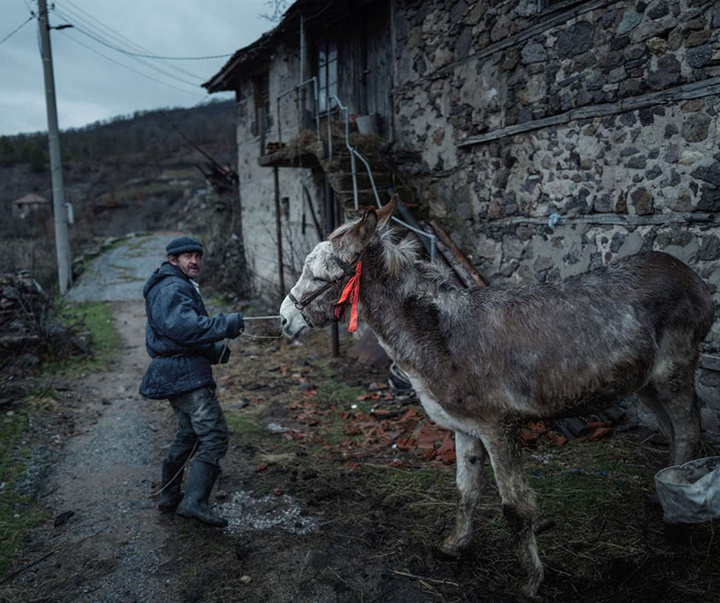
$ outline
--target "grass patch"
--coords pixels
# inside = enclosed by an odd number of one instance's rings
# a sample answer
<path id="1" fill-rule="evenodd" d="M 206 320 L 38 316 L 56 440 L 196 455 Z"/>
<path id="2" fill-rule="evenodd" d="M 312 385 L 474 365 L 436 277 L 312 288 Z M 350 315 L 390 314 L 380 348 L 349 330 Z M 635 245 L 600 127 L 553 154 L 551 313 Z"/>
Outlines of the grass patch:
<path id="1" fill-rule="evenodd" d="M 89 333 L 91 354 L 85 358 L 81 356 L 51 360 L 45 363 L 43 367 L 44 372 L 65 377 L 74 377 L 107 367 L 120 353 L 122 342 L 116 327 L 110 306 L 104 302 L 85 302 L 74 304 L 65 304 L 61 309 L 62 320 L 67 324 L 74 325 L 77 330 L 83 330 Z"/>
<path id="2" fill-rule="evenodd" d="M 359 397 L 363 394 L 364 390 L 360 388 L 346 385 L 348 384 L 328 379 L 320 382 L 317 390 L 318 394 L 317 399 L 319 403 L 333 404 L 345 402 L 349 408 L 351 404 L 355 404 Z"/>
<path id="3" fill-rule="evenodd" d="M 161 177 L 167 179 L 191 179 L 195 174 L 194 170 L 186 168 L 185 169 L 179 168 L 172 169 L 168 168 L 163 170 Z"/>
<path id="4" fill-rule="evenodd" d="M 32 413 L 39 412 L 54 412 L 60 409 L 56 391 L 52 387 L 39 385 L 35 385 L 26 395 L 23 401 L 23 405 L 25 409 Z"/>
<path id="5" fill-rule="evenodd" d="M 407 505 L 416 509 L 437 509 L 451 517 L 454 512 L 456 504 L 455 499 L 454 467 L 440 467 L 428 464 L 410 469 L 393 467 L 386 465 L 379 465 L 363 464 L 360 469 L 368 475 L 368 479 L 378 491 L 382 492 L 384 496 L 383 500 L 385 505 Z"/>
<path id="6" fill-rule="evenodd" d="M 51 357 L 44 361 L 36 375 L 35 386 L 27 391 L 17 409 L 0 416 L 0 575 L 6 573 L 14 556 L 22 545 L 26 532 L 46 520 L 49 512 L 38 504 L 32 482 L 40 479 L 30 473 L 44 470 L 42 465 L 49 461 L 39 461 L 34 457 L 35 451 L 28 437 L 28 417 L 38 415 L 41 421 L 43 414 L 58 412 L 60 407 L 55 390 L 48 383 L 51 377 L 59 376 L 71 378 L 104 368 L 120 353 L 121 343 L 109 305 L 103 302 L 91 302 L 79 304 L 65 304 L 60 308 L 58 320 L 67 326 L 72 333 L 89 332 L 90 356 L 75 356 Z M 36 465 L 30 471 L 31 462 Z"/>
<path id="7" fill-rule="evenodd" d="M 24 492 L 21 486 L 26 470 L 26 464 L 31 459 L 32 451 L 23 440 L 27 425 L 27 415 L 20 413 L 7 413 L 0 423 L 0 575 L 5 575 L 13 557 L 22 545 L 25 533 L 47 519 L 48 511 L 40 507 L 31 494 Z"/>
<path id="8" fill-rule="evenodd" d="M 267 431 L 265 427 L 257 421 L 258 420 L 244 411 L 239 412 L 226 412 L 225 415 L 228 426 L 231 432 L 240 436 L 240 441 L 245 445 L 254 446 L 258 447 L 267 436 Z"/>
<path id="9" fill-rule="evenodd" d="M 352 449 L 355 445 L 363 443 L 366 437 L 364 425 L 372 421 L 369 417 L 373 404 L 356 400 L 361 394 L 362 390 L 331 381 L 326 381 L 318 387 L 318 395 L 312 400 L 316 406 L 309 408 L 305 418 L 308 433 L 314 437 L 308 439 L 326 450 L 333 450 L 337 452 L 337 446 L 347 451 Z"/>
<path id="10" fill-rule="evenodd" d="M 582 521 L 584 517 L 601 515 L 604 508 L 623 500 L 641 498 L 648 494 L 653 484 L 653 462 L 641 465 L 629 462 L 617 454 L 617 450 L 611 442 L 586 443 L 572 442 L 540 462 L 527 463 L 530 486 L 537 492 L 542 515 L 551 517 L 560 524 Z"/>

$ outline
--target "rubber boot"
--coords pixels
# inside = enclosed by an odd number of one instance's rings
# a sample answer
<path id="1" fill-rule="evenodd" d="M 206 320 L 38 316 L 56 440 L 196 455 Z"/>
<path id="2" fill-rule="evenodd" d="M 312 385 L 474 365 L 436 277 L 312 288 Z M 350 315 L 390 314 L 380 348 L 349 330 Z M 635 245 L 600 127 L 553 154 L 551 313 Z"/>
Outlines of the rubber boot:
<path id="1" fill-rule="evenodd" d="M 224 527 L 228 524 L 227 520 L 214 513 L 208 504 L 209 496 L 220 471 L 219 467 L 202 461 L 194 460 L 189 472 L 184 495 L 176 511 L 178 515 L 189 518 L 193 518 L 214 527 Z"/>
<path id="2" fill-rule="evenodd" d="M 163 462 L 162 473 L 162 483 L 158 508 L 161 512 L 166 513 L 174 511 L 182 500 L 181 487 L 184 470 L 184 463 L 166 461 Z"/>

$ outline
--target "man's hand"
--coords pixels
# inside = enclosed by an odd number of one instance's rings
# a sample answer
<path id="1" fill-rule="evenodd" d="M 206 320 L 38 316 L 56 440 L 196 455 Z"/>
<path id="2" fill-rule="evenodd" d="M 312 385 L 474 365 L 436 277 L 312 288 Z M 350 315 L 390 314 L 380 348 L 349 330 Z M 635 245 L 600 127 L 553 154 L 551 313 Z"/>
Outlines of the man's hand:
<path id="1" fill-rule="evenodd" d="M 229 346 L 226 346 L 223 351 L 219 361 L 220 364 L 226 364 L 229 360 L 231 353 Z"/>

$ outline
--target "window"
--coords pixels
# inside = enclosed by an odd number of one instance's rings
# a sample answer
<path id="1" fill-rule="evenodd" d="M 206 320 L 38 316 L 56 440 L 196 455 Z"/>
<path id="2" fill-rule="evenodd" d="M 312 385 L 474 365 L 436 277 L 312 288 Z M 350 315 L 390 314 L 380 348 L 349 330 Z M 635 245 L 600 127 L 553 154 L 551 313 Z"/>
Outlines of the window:
<path id="1" fill-rule="evenodd" d="M 266 72 L 254 78 L 253 79 L 253 90 L 255 117 L 253 128 L 253 134 L 259 135 L 265 132 L 270 126 L 270 110 L 269 87 L 269 80 L 268 73 Z"/>
<path id="2" fill-rule="evenodd" d="M 335 42 L 325 42 L 320 45 L 318 52 L 318 85 L 319 91 L 318 106 L 320 111 L 325 111 L 336 106 L 336 102 L 334 98 L 338 95 L 338 52 Z"/>

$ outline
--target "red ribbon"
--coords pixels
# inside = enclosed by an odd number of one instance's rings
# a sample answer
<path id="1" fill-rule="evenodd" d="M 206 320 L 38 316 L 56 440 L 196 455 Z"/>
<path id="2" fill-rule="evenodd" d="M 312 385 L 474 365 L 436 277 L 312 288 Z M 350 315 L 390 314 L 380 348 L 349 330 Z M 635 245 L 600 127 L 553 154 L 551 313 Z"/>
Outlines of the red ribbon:
<path id="1" fill-rule="evenodd" d="M 351 312 L 347 330 L 350 333 L 355 332 L 357 328 L 358 314 L 358 302 L 362 262 L 359 260 L 356 266 L 355 273 L 350 279 L 343 290 L 340 298 L 336 304 L 335 315 L 338 320 L 344 308 L 348 303 L 351 305 Z"/>

